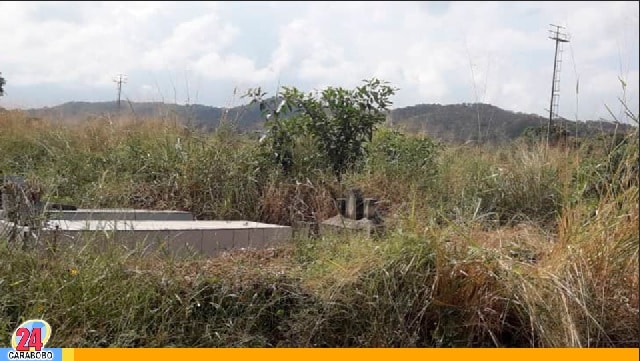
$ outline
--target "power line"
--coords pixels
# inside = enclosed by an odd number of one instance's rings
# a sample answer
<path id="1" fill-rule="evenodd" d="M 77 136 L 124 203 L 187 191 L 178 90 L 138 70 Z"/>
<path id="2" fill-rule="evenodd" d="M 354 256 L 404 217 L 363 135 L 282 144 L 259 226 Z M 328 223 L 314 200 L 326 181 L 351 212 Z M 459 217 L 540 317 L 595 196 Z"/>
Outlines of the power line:
<path id="1" fill-rule="evenodd" d="M 118 91 L 117 102 L 118 110 L 120 110 L 121 104 L 121 100 L 122 84 L 126 83 L 127 81 L 127 76 L 123 74 L 118 74 L 114 79 L 113 81 L 116 82 Z"/>

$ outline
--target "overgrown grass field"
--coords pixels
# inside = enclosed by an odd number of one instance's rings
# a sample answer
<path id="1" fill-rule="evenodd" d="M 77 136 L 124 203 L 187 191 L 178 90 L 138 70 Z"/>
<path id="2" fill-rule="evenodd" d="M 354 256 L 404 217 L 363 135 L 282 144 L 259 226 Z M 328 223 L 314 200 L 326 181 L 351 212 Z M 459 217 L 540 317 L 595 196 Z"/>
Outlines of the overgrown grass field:
<path id="1" fill-rule="evenodd" d="M 501 145 L 466 145 L 438 144 L 425 136 L 411 135 L 381 127 L 374 132 L 365 160 L 338 181 L 302 139 L 293 145 L 293 168 L 286 173 L 270 160 L 265 145 L 225 124 L 209 135 L 198 132 L 166 119 L 96 119 L 74 126 L 30 119 L 20 112 L 0 113 L 0 174 L 23 175 L 35 187 L 42 187 L 45 199 L 85 207 L 124 207 L 189 210 L 199 219 L 239 219 L 293 225 L 300 221 L 321 221 L 336 214 L 333 199 L 351 186 L 379 199 L 386 230 L 380 237 L 345 235 L 299 236 L 283 248 L 234 252 L 213 259 L 173 257 L 167 254 L 126 250 L 115 243 L 102 253 L 83 248 L 25 250 L 0 238 L 0 345 L 9 346 L 11 333 L 23 319 L 45 318 L 54 330 L 50 344 L 59 347 L 638 347 L 640 332 L 638 325 L 638 131 L 619 142 L 607 137 L 583 141 L 581 147 L 549 147 L 517 141 Z"/>

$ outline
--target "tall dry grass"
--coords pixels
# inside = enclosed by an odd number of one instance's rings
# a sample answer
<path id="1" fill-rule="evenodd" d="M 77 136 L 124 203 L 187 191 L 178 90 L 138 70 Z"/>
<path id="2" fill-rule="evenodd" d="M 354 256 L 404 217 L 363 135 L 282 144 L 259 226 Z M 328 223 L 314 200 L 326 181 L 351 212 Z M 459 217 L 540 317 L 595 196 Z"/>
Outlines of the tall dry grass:
<path id="1" fill-rule="evenodd" d="M 161 254 L 127 250 L 115 244 L 99 253 L 86 249 L 59 249 L 55 252 L 25 251 L 0 241 L 0 304 L 0 344 L 8 345 L 11 330 L 24 318 L 45 318 L 54 328 L 52 344 L 66 347 L 107 346 L 136 347 L 302 346 L 307 347 L 632 347 L 638 346 L 638 141 L 636 133 L 619 147 L 587 149 L 543 148 L 517 143 L 500 146 L 430 147 L 429 143 L 386 133 L 359 172 L 345 176 L 345 182 L 381 199 L 387 232 L 379 238 L 332 234 L 294 239 L 285 249 L 237 252 L 215 259 L 180 259 Z M 346 187 L 329 180 L 333 177 L 305 163 L 289 178 L 264 159 L 264 150 L 252 138 L 225 127 L 211 134 L 201 134 L 168 120 L 97 119 L 71 127 L 31 120 L 18 112 L 0 115 L 0 174 L 19 174 L 44 185 L 49 199 L 82 206 L 170 208 L 193 211 L 199 218 L 246 219 L 286 224 L 325 219 L 334 213 L 332 199 Z M 422 151 L 428 144 L 431 153 L 427 159 Z"/>

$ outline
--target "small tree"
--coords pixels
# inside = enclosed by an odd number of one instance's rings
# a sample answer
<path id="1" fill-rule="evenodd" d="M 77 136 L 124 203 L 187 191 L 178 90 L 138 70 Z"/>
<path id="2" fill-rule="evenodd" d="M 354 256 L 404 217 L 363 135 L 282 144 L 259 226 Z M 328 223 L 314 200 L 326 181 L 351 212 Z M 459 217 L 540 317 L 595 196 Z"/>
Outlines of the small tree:
<path id="1" fill-rule="evenodd" d="M 371 140 L 374 128 L 386 119 L 386 112 L 392 103 L 389 99 L 397 90 L 379 79 L 364 80 L 365 84 L 352 90 L 341 88 L 329 87 L 318 94 L 310 93 L 306 94 L 294 87 L 286 87 L 277 95 L 281 100 L 276 109 L 268 109 L 268 105 L 262 98 L 265 94 L 259 90 L 249 90 L 247 95 L 253 97 L 253 102 L 259 102 L 262 110 L 267 110 L 267 127 L 272 137 L 283 137 L 282 129 L 288 129 L 284 142 L 277 142 L 278 148 L 285 144 L 296 134 L 291 134 L 292 127 L 283 127 L 284 120 L 281 116 L 296 116 L 296 129 L 313 137 L 320 153 L 325 156 L 328 164 L 339 181 L 344 173 L 358 164 L 363 158 L 366 151 L 365 144 Z M 284 154 L 283 149 L 277 149 L 276 154 Z"/>

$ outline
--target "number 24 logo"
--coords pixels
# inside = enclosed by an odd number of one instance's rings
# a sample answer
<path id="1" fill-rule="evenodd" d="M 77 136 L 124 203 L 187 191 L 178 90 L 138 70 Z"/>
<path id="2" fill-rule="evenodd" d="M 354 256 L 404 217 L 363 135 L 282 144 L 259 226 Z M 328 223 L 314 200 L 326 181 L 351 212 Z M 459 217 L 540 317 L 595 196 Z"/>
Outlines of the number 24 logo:
<path id="1" fill-rule="evenodd" d="M 15 331 L 12 336 L 11 343 L 13 348 L 17 351 L 41 351 L 49 339 L 51 332 L 51 327 L 45 320 L 30 320 L 29 321 L 23 322 Z"/>
<path id="2" fill-rule="evenodd" d="M 41 351 L 43 346 L 42 341 L 42 333 L 40 328 L 34 328 L 30 333 L 29 329 L 23 327 L 16 330 L 16 335 L 19 339 L 18 343 L 16 347 L 16 351 L 30 351 L 31 348 L 33 348 L 37 351 Z"/>

